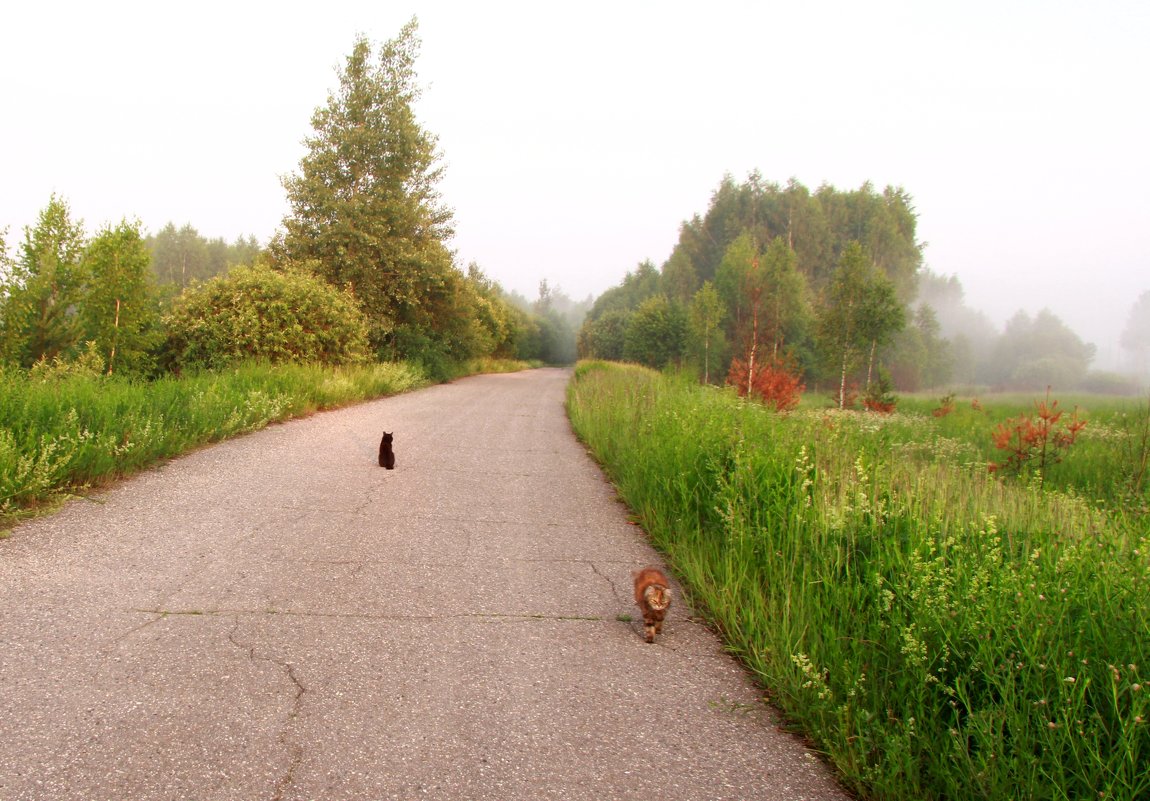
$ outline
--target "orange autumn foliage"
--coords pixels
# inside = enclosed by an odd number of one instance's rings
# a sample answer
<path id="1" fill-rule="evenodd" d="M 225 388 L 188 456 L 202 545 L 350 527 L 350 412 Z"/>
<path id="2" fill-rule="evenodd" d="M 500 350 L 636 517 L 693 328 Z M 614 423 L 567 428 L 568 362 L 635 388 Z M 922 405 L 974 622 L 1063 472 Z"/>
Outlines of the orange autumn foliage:
<path id="1" fill-rule="evenodd" d="M 988 466 L 991 472 L 1006 470 L 1018 472 L 1027 464 L 1034 463 L 1040 475 L 1040 483 L 1047 467 L 1060 462 L 1086 425 L 1085 421 L 1079 419 L 1077 407 L 1072 413 L 1068 421 L 1062 422 L 1064 411 L 1058 409 L 1058 400 L 1051 401 L 1048 388 L 1046 399 L 1035 403 L 1035 413 L 1008 419 L 996 426 L 991 435 L 995 448 L 1006 453 L 1006 458 L 1001 462 L 991 462 Z"/>
<path id="2" fill-rule="evenodd" d="M 752 396 L 766 405 L 772 406 L 778 411 L 788 411 L 797 407 L 805 387 L 800 378 L 796 367 L 785 359 L 775 359 L 756 366 L 754 375 L 750 382 Z M 732 363 L 727 378 L 727 383 L 737 387 L 740 396 L 746 396 L 748 383 L 748 366 L 746 361 L 736 358 Z"/>

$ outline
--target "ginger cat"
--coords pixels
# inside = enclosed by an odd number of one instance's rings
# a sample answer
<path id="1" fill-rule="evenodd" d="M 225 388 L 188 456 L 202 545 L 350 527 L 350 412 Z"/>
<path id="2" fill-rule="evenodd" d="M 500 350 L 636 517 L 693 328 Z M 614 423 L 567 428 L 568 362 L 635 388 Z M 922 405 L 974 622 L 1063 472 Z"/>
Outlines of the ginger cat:
<path id="1" fill-rule="evenodd" d="M 672 596 L 668 578 L 656 567 L 647 567 L 633 573 L 635 600 L 643 615 L 646 642 L 653 643 L 656 635 L 660 633 L 663 621 L 671 602 Z"/>

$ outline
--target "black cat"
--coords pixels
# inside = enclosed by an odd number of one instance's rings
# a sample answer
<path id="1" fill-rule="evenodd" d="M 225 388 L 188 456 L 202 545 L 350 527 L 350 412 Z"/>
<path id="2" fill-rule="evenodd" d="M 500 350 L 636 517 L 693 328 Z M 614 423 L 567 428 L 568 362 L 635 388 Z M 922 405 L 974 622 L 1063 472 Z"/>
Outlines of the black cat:
<path id="1" fill-rule="evenodd" d="M 394 469 L 395 465 L 395 457 L 392 446 L 393 438 L 393 434 L 388 432 L 384 432 L 380 445 L 379 452 L 379 465 L 389 470 Z"/>

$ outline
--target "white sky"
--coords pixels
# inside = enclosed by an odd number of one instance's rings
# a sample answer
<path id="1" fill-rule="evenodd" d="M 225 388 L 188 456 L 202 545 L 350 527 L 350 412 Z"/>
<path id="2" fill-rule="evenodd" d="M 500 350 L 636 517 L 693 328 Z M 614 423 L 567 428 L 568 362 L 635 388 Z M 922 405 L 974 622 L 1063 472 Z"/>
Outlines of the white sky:
<path id="1" fill-rule="evenodd" d="M 91 231 L 125 217 L 139 218 L 147 231 L 190 222 L 205 237 L 272 236 L 287 209 L 279 177 L 296 170 L 313 109 L 325 102 L 357 32 L 383 42 L 416 14 L 424 46 L 416 68 L 426 91 L 416 113 L 439 141 L 447 169 L 441 192 L 454 211 L 459 264 L 474 261 L 505 286 L 533 298 L 543 277 L 577 299 L 604 291 L 645 258 L 661 266 L 677 240 L 680 222 L 705 209 L 724 172 L 741 181 L 755 167 L 769 180 L 856 189 L 864 180 L 902 186 L 914 197 L 928 268 L 961 278 L 969 303 L 1000 322 L 1016 310 L 1048 307 L 1098 348 L 1102 366 L 1121 356 L 1116 339 L 1138 294 L 1150 287 L 1150 4 L 1143 2 L 921 2 L 606 2 L 554 3 L 358 1 L 247 3 L 65 2 L 24 4 L 0 12 L 0 222 L 12 247 L 56 191 Z"/>

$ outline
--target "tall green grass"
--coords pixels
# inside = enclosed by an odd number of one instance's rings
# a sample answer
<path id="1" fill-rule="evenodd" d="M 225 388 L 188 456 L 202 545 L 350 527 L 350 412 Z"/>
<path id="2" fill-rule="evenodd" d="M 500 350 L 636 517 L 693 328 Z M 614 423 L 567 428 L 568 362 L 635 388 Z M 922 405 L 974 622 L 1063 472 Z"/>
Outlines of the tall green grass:
<path id="1" fill-rule="evenodd" d="M 980 447 L 927 414 L 884 417 L 815 410 L 780 416 L 721 392 L 620 365 L 583 363 L 568 388 L 568 410 L 575 429 L 592 449 L 693 595 L 793 722 L 828 754 L 849 786 L 868 799 L 1134 799 L 1150 797 L 1150 546 L 1143 516 L 1128 515 L 1076 492 L 1041 490 L 1035 482 L 988 476 Z"/>
<path id="2" fill-rule="evenodd" d="M 79 373 L 0 371 L 0 518 L 28 510 L 68 490 L 125 475 L 198 446 L 321 409 L 408 390 L 427 383 L 419 369 L 400 362 L 352 367 L 330 368 L 314 365 L 280 365 L 250 364 L 232 370 L 151 381 L 138 381 Z"/>

